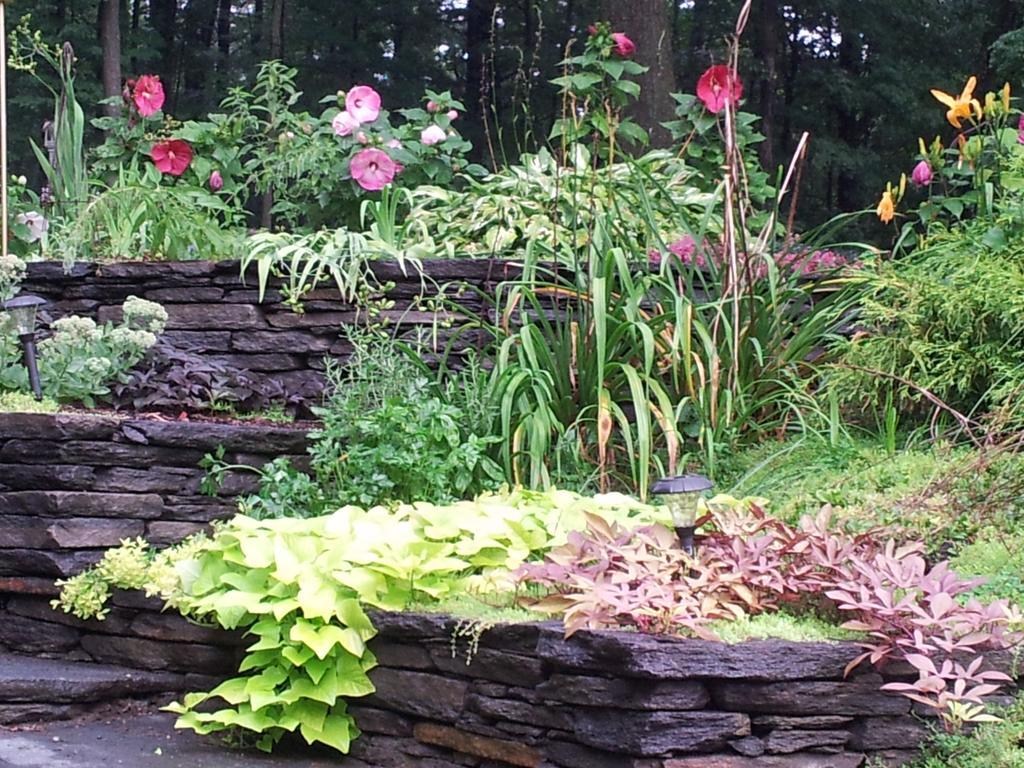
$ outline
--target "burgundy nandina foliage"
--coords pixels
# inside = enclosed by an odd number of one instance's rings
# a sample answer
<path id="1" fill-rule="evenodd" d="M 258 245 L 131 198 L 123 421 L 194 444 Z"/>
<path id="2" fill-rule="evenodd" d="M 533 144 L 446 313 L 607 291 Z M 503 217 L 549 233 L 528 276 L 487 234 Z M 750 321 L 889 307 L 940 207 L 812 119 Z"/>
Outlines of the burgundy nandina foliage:
<path id="1" fill-rule="evenodd" d="M 539 609 L 563 613 L 567 636 L 583 628 L 632 627 L 647 632 L 687 632 L 714 640 L 706 625 L 711 621 L 777 609 L 783 603 L 827 598 L 835 608 L 851 617 L 843 627 L 865 633 L 864 653 L 850 662 L 847 672 L 866 659 L 876 664 L 902 657 L 919 672 L 916 684 L 895 683 L 885 687 L 942 709 L 952 702 L 975 702 L 1010 679 L 997 671 L 982 671 L 983 652 L 1012 646 L 1022 639 L 1012 627 L 1020 621 L 1019 613 L 1004 600 L 986 604 L 959 598 L 977 584 L 950 572 L 947 562 L 928 568 L 919 543 L 898 546 L 875 531 L 855 536 L 831 530 L 828 509 L 794 527 L 768 516 L 756 505 L 724 505 L 710 515 L 715 529 L 701 538 L 696 555 L 691 558 L 678 547 L 674 533 L 658 525 L 628 531 L 591 516 L 586 532 L 575 533 L 541 563 L 523 565 L 519 579 L 548 589 L 551 593 L 536 604 Z"/>

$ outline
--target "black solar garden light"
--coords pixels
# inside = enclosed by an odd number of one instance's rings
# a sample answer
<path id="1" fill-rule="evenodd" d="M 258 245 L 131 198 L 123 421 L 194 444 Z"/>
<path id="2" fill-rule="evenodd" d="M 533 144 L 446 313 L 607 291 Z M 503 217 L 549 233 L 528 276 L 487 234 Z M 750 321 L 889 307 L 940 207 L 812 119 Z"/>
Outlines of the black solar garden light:
<path id="1" fill-rule="evenodd" d="M 36 356 L 35 336 L 37 307 L 47 303 L 45 299 L 32 295 L 21 295 L 0 304 L 6 316 L 7 323 L 17 334 L 23 349 L 23 361 L 28 371 L 30 383 L 36 400 L 42 400 L 43 396 L 40 380 Z"/>
<path id="2" fill-rule="evenodd" d="M 694 538 L 699 502 L 706 492 L 712 488 L 713 484 L 706 476 L 694 474 L 659 479 L 655 482 L 651 490 L 654 495 L 658 496 L 669 510 L 680 545 L 687 554 L 692 556 L 695 551 Z"/>

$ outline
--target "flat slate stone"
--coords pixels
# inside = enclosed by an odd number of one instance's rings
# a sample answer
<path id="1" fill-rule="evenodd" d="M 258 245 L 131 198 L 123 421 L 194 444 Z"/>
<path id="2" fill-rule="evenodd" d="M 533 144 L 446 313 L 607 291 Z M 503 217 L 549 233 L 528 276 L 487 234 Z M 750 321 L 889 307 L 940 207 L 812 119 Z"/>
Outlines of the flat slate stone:
<path id="1" fill-rule="evenodd" d="M 850 732 L 839 730 L 777 730 L 769 734 L 764 740 L 765 751 L 771 754 L 787 754 L 805 751 L 828 752 L 841 752 L 850 739 Z"/>
<path id="2" fill-rule="evenodd" d="M 622 712 L 614 709 L 581 709 L 574 711 L 574 736 L 582 744 L 610 751 L 637 756 L 659 756 L 679 752 L 712 752 L 723 749 L 731 739 L 750 735 L 750 720 L 745 714 L 706 711 L 692 712 L 636 712 L 624 717 Z"/>
<path id="3" fill-rule="evenodd" d="M 541 701 L 556 701 L 581 706 L 614 707 L 625 709 L 652 710 L 696 710 L 704 708 L 711 698 L 704 684 L 697 681 L 672 681 L 658 682 L 559 674 L 555 674 L 536 688 Z"/>
<path id="4" fill-rule="evenodd" d="M 0 701 L 7 703 L 46 703 L 67 704 L 85 702 L 100 702 L 118 698 L 137 697 L 182 689 L 183 678 L 179 675 L 139 670 L 131 670 L 120 667 L 81 662 L 71 662 L 0 653 Z"/>
<path id="5" fill-rule="evenodd" d="M 78 491 L 18 491 L 0 494 L 0 514 L 11 515 L 99 517 L 123 517 L 140 519 L 161 517 L 165 510 L 163 498 L 156 494 L 131 494 Z"/>
<path id="6" fill-rule="evenodd" d="M 376 689 L 375 693 L 360 702 L 405 714 L 416 715 L 444 722 L 455 723 L 462 712 L 468 686 L 466 682 L 435 674 L 404 670 L 397 670 L 378 667 L 369 672 L 369 677 Z"/>
<path id="7" fill-rule="evenodd" d="M 768 681 L 784 681 L 808 679 L 842 680 L 845 665 L 859 654 L 860 650 L 854 643 L 799 643 L 773 640 L 751 641 L 730 645 L 701 640 L 609 631 L 579 631 L 566 641 L 557 628 L 545 628 L 538 639 L 537 654 L 543 660 L 561 669 L 601 671 L 614 668 L 620 675 L 648 679 L 676 680 L 717 678 Z"/>
<path id="8" fill-rule="evenodd" d="M 177 642 L 165 642 L 148 639 L 110 635 L 85 634 L 81 640 L 81 647 L 93 660 L 106 664 L 119 664 L 145 670 L 166 670 L 176 672 L 196 672 L 212 675 L 226 675 L 237 671 L 238 652 L 226 647 L 195 643 Z"/>
<path id="9" fill-rule="evenodd" d="M 534 657 L 504 652 L 487 648 L 479 648 L 474 652 L 456 647 L 456 654 L 452 654 L 450 644 L 440 646 L 435 644 L 430 647 L 430 654 L 436 668 L 453 674 L 513 685 L 531 686 L 541 683 L 545 678 L 542 662 Z"/>
<path id="10" fill-rule="evenodd" d="M 796 681 L 779 684 L 765 684 L 741 682 L 722 682 L 712 686 L 712 695 L 715 705 L 726 710 L 781 715 L 899 715 L 909 713 L 911 702 L 907 698 L 882 691 L 874 680 L 868 682 Z"/>
<path id="11" fill-rule="evenodd" d="M 889 750 L 889 749 L 908 750 L 915 749 L 930 736 L 929 730 L 923 722 L 912 716 L 878 717 L 865 718 L 851 727 L 852 735 L 850 742 L 852 748 L 864 751 Z"/>
<path id="12" fill-rule="evenodd" d="M 862 768 L 866 755 L 860 754 L 826 755 L 818 754 L 796 754 L 783 756 L 767 756 L 748 757 L 733 755 L 710 755 L 694 757 L 675 758 L 664 761 L 663 768 Z"/>
<path id="13" fill-rule="evenodd" d="M 465 732 L 453 727 L 429 723 L 417 723 L 413 729 L 414 738 L 423 743 L 446 748 L 460 753 L 524 768 L 540 768 L 543 758 L 537 750 L 513 741 L 489 738 Z"/>
<path id="14" fill-rule="evenodd" d="M 189 448 L 210 451 L 222 446 L 228 451 L 241 451 L 271 455 L 304 453 L 307 443 L 305 430 L 301 428 L 278 426 L 179 421 L 134 420 L 126 424 L 145 437 L 149 444 L 181 448 Z"/>

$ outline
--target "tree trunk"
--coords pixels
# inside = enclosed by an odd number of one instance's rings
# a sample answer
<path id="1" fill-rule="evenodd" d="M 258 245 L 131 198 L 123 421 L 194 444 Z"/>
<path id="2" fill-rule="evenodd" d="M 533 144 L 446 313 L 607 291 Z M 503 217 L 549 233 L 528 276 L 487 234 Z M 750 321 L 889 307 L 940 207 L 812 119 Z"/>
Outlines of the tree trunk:
<path id="1" fill-rule="evenodd" d="M 285 0 L 271 0 L 269 23 L 269 59 L 274 60 L 281 60 L 284 56 L 284 34 L 285 12 Z"/>
<path id="2" fill-rule="evenodd" d="M 468 0 L 466 11 L 465 53 L 466 59 L 464 102 L 469 116 L 474 123 L 483 122 L 483 110 L 485 106 L 484 90 L 486 85 L 484 79 L 486 51 L 491 39 L 492 19 L 496 6 L 496 0 Z"/>
<path id="3" fill-rule="evenodd" d="M 641 89 L 640 99 L 628 110 L 630 116 L 649 133 L 653 147 L 665 147 L 671 144 L 671 135 L 660 123 L 674 119 L 675 107 L 671 95 L 676 89 L 673 48 L 667 0 L 633 0 L 626 2 L 619 0 L 602 0 L 603 15 L 612 25 L 613 31 L 623 32 L 637 45 L 635 60 L 650 69 L 638 78 Z"/>
<path id="4" fill-rule="evenodd" d="M 99 37 L 102 54 L 101 78 L 104 98 L 119 97 L 122 91 L 120 12 L 121 0 L 101 0 L 99 8 Z M 120 112 L 120 106 L 115 103 L 104 105 L 104 113 L 110 116 L 117 116 Z"/>
<path id="5" fill-rule="evenodd" d="M 754 46 L 755 56 L 760 65 L 761 71 L 756 87 L 758 105 L 756 110 L 761 116 L 761 131 L 766 138 L 759 146 L 759 152 L 762 165 L 771 172 L 775 170 L 776 164 L 775 156 L 778 135 L 776 121 L 776 93 L 778 76 L 777 55 L 780 25 L 778 0 L 759 0 Z"/>
<path id="6" fill-rule="evenodd" d="M 232 20 L 232 5 L 231 0 L 220 0 L 217 19 L 217 42 L 220 55 L 220 67 L 226 68 L 230 53 Z"/>

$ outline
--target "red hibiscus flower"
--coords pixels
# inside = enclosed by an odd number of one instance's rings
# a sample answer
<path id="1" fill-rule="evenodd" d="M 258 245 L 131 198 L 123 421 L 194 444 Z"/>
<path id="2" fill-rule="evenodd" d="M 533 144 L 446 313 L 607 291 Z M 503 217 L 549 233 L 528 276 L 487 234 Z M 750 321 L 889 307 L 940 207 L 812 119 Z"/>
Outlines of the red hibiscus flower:
<path id="1" fill-rule="evenodd" d="M 621 58 L 629 58 L 633 56 L 636 51 L 636 45 L 626 34 L 619 32 L 612 32 L 611 37 L 615 44 L 612 49 L 613 53 Z"/>
<path id="2" fill-rule="evenodd" d="M 726 104 L 735 103 L 742 97 L 743 85 L 736 71 L 726 65 L 716 65 L 709 68 L 699 79 L 697 85 L 697 96 L 711 113 L 716 114 L 725 108 Z"/>
<path id="3" fill-rule="evenodd" d="M 181 176 L 189 166 L 193 158 L 193 153 L 191 147 L 184 140 L 172 139 L 156 143 L 151 150 L 151 156 L 154 164 L 161 173 L 168 174 L 177 177 Z"/>
<path id="4" fill-rule="evenodd" d="M 158 76 L 150 75 L 141 75 L 134 84 L 133 93 L 133 100 L 140 115 L 145 118 L 153 115 L 161 109 L 165 100 L 165 95 L 163 87 Z"/>

